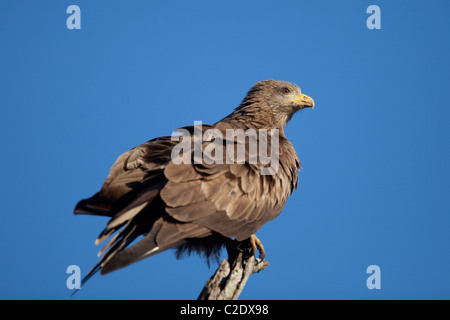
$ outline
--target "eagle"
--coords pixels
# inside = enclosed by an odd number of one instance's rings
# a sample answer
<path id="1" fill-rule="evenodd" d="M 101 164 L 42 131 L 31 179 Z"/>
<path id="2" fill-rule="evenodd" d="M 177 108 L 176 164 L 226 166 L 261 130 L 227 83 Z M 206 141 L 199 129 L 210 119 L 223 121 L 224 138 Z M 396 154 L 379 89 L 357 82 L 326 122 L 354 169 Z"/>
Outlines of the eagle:
<path id="1" fill-rule="evenodd" d="M 238 107 L 229 115 L 212 125 L 197 125 L 180 128 L 175 134 L 152 139 L 120 155 L 113 165 L 100 191 L 91 197 L 78 202 L 74 210 L 75 214 L 107 216 L 109 221 L 96 240 L 96 245 L 109 239 L 99 254 L 100 260 L 85 276 L 83 283 L 96 273 L 106 274 L 174 247 L 177 257 L 195 252 L 209 260 L 219 256 L 222 249 L 232 243 L 249 243 L 255 255 L 259 250 L 259 257 L 264 260 L 265 252 L 261 242 L 255 234 L 265 223 L 277 217 L 281 212 L 288 198 L 297 187 L 300 162 L 294 147 L 284 134 L 284 127 L 296 112 L 305 108 L 314 108 L 314 99 L 302 93 L 299 87 L 293 83 L 268 79 L 255 83 Z"/>

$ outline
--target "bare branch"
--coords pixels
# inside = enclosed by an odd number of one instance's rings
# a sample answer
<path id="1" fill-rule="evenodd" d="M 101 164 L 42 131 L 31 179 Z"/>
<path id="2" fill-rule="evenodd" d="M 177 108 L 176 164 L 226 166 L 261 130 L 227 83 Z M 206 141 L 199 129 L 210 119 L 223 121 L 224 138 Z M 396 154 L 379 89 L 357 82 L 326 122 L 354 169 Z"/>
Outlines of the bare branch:
<path id="1" fill-rule="evenodd" d="M 197 300 L 237 300 L 245 286 L 249 277 L 254 273 L 256 273 L 266 268 L 269 264 L 266 260 L 262 260 L 255 258 L 253 250 L 249 248 L 242 249 L 238 247 L 233 248 L 228 250 L 229 258 L 223 260 L 214 274 L 206 283 Z"/>

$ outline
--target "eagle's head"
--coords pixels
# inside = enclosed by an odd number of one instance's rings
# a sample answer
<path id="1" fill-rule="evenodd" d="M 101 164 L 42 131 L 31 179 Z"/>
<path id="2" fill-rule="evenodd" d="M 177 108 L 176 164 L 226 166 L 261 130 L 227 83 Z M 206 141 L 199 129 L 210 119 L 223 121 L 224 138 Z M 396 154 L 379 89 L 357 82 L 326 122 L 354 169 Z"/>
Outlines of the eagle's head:
<path id="1" fill-rule="evenodd" d="M 304 108 L 314 108 L 314 100 L 310 97 L 302 93 L 301 89 L 297 85 L 284 81 L 278 81 L 269 79 L 267 80 L 257 82 L 248 92 L 246 96 L 236 111 L 246 111 L 246 113 L 254 115 L 258 113 L 268 121 L 267 116 L 270 113 L 273 126 L 281 128 L 285 126 L 296 112 Z"/>

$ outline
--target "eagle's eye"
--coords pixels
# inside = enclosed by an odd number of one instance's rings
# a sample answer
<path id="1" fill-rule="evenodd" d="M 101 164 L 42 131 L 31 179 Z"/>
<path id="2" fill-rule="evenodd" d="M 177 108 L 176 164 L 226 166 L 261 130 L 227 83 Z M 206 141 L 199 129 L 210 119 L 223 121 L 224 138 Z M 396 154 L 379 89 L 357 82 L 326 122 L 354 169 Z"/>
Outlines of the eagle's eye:
<path id="1" fill-rule="evenodd" d="M 286 87 L 282 89 L 282 91 L 284 94 L 288 94 L 292 92 L 291 91 L 289 88 Z"/>

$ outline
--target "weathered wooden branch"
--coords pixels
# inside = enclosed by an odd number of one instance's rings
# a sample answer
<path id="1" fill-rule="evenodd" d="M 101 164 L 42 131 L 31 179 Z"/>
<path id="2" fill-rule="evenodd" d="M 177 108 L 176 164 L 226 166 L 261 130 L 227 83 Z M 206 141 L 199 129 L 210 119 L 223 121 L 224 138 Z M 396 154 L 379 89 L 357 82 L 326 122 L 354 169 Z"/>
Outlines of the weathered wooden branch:
<path id="1" fill-rule="evenodd" d="M 243 249 L 241 246 L 235 246 L 232 248 L 228 248 L 228 259 L 223 260 L 214 274 L 206 283 L 197 300 L 237 300 L 247 282 L 248 278 L 254 273 L 257 273 L 265 268 L 270 264 L 265 260 L 256 259 L 252 249 L 248 247 Z"/>

